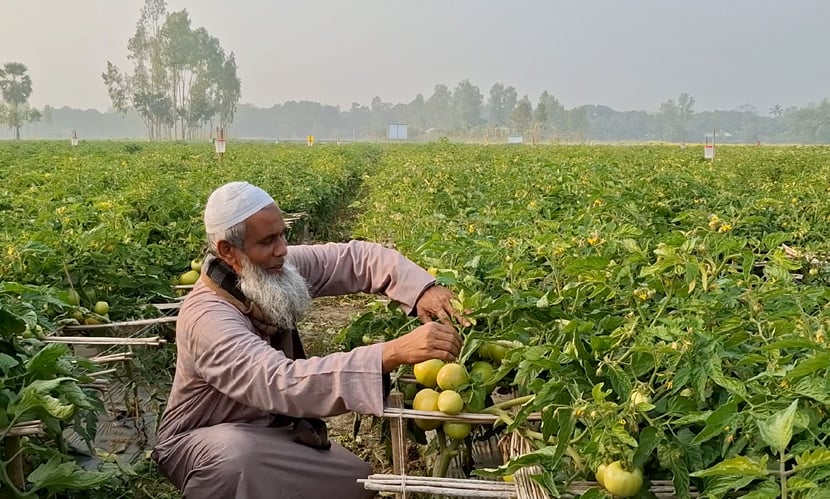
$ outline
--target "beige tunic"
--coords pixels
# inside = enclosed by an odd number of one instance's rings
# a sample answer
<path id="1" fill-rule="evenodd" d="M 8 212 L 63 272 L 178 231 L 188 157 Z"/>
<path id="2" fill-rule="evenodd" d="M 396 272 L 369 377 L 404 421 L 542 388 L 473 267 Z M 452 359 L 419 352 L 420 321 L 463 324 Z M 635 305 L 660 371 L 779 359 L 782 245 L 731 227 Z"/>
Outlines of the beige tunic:
<path id="1" fill-rule="evenodd" d="M 269 427 L 272 413 L 298 417 L 328 417 L 352 411 L 364 414 L 380 415 L 384 407 L 381 364 L 382 345 L 378 344 L 322 357 L 291 360 L 258 335 L 246 316 L 199 281 L 184 302 L 178 318 L 176 334 L 177 358 L 176 374 L 160 427 L 154 455 L 162 469 L 188 498 L 235 497 L 243 498 L 310 497 L 372 497 L 353 481 L 369 472 L 367 465 L 335 443 L 328 452 L 293 443 L 289 430 Z M 309 284 L 312 296 L 327 296 L 363 292 L 384 294 L 400 303 L 407 313 L 411 312 L 420 294 L 434 281 L 433 277 L 397 252 L 375 244 L 354 241 L 349 243 L 289 247 L 287 259 L 296 265 Z"/>

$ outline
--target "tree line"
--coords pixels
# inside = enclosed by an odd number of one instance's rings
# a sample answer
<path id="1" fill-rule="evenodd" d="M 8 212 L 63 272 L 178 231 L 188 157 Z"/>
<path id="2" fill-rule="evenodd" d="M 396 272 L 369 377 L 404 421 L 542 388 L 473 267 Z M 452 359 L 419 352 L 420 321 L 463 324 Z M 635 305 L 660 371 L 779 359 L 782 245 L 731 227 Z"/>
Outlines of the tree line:
<path id="1" fill-rule="evenodd" d="M 732 110 L 694 111 L 694 98 L 686 94 L 666 101 L 653 111 L 619 111 L 603 105 L 585 105 L 566 109 L 549 93 L 544 93 L 533 103 L 526 95 L 513 101 L 511 87 L 495 83 L 495 96 L 482 101 L 480 107 L 462 109 L 453 104 L 453 94 L 446 85 L 436 85 L 438 98 L 419 96 L 407 104 L 391 104 L 377 97 L 368 105 L 353 103 L 349 109 L 308 101 L 290 101 L 264 109 L 243 103 L 236 109 L 229 135 L 236 138 L 272 140 L 304 140 L 310 134 L 319 140 L 346 141 L 385 140 L 388 123 L 408 123 L 411 141 L 433 141 L 445 137 L 453 141 L 506 142 L 509 135 L 523 135 L 525 142 L 574 142 L 641 141 L 702 142 L 717 129 L 717 141 L 724 143 L 830 143 L 830 99 L 798 108 L 775 106 L 764 112 L 745 105 Z M 127 109 L 123 115 L 115 111 L 104 112 L 46 106 L 41 110 L 30 109 L 25 113 L 38 112 L 39 121 L 22 126 L 23 136 L 29 138 L 68 138 L 75 129 L 82 138 L 144 138 L 148 137 L 144 119 L 135 109 Z M 207 140 L 211 137 L 209 128 L 189 137 L 194 140 Z M 10 127 L 3 137 L 13 138 L 16 130 Z M 477 113 L 477 120 L 471 123 L 464 120 Z"/>

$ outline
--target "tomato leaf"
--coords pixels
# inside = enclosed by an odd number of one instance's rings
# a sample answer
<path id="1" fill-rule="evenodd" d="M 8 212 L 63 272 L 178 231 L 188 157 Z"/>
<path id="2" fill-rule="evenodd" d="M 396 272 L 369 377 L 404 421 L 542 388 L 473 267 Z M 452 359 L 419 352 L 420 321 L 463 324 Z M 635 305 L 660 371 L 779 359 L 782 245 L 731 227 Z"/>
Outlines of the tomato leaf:
<path id="1" fill-rule="evenodd" d="M 769 473 L 766 468 L 767 456 L 762 457 L 760 462 L 744 456 L 736 456 L 736 457 L 724 460 L 707 469 L 691 473 L 690 476 L 697 477 L 709 477 L 727 475 L 750 477 L 759 477 L 768 475 Z"/>
<path id="2" fill-rule="evenodd" d="M 104 484 L 114 475 L 109 472 L 95 472 L 82 470 L 73 462 L 60 463 L 60 457 L 53 457 L 47 462 L 40 465 L 28 475 L 28 481 L 33 485 L 33 490 L 46 489 L 52 495 L 68 489 L 85 489 Z"/>
<path id="3" fill-rule="evenodd" d="M 633 466 L 636 468 L 642 468 L 644 464 L 648 461 L 659 442 L 659 434 L 658 429 L 652 426 L 648 426 L 641 431 L 639 437 L 639 444 L 633 458 Z"/>
<path id="4" fill-rule="evenodd" d="M 779 453 L 783 453 L 789 444 L 793 434 L 793 427 L 798 406 L 798 400 L 794 400 L 787 408 L 775 414 L 764 420 L 756 420 L 762 439 L 774 450 Z"/>
<path id="5" fill-rule="evenodd" d="M 692 444 L 695 445 L 701 444 L 709 440 L 715 436 L 723 432 L 724 427 L 731 423 L 737 413 L 737 401 L 733 400 L 723 405 L 713 412 L 706 420 L 706 427 L 693 439 Z"/>
<path id="6" fill-rule="evenodd" d="M 818 352 L 813 356 L 800 361 L 794 368 L 787 373 L 786 379 L 792 382 L 793 381 L 827 368 L 830 363 L 830 351 L 821 351 L 823 352 Z"/>
<path id="7" fill-rule="evenodd" d="M 796 465 L 793 469 L 797 472 L 816 467 L 830 465 L 830 450 L 824 449 L 816 449 L 811 452 L 808 451 L 796 457 Z"/>

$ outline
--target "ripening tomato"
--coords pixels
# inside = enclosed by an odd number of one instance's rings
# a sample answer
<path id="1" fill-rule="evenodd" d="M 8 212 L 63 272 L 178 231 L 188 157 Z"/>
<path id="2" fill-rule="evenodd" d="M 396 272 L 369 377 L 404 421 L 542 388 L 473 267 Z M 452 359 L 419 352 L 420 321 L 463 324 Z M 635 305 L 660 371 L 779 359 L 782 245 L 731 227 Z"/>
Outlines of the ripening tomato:
<path id="1" fill-rule="evenodd" d="M 620 461 L 615 461 L 607 466 L 604 471 L 603 476 L 604 487 L 615 496 L 622 498 L 627 498 L 635 495 L 642 488 L 643 478 L 641 470 L 637 469 L 630 471 L 624 470 Z"/>

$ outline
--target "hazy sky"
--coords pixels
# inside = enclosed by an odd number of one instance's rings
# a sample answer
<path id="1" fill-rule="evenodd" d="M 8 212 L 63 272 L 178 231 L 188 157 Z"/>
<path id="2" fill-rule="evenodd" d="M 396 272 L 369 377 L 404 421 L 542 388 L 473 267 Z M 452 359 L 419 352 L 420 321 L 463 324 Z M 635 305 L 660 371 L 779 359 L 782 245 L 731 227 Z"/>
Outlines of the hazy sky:
<path id="1" fill-rule="evenodd" d="M 353 101 L 368 105 L 375 95 L 387 102 L 410 102 L 419 92 L 428 98 L 438 82 L 452 87 L 467 78 L 486 96 L 495 81 L 514 86 L 520 95 L 527 94 L 535 104 L 543 89 L 555 94 L 568 109 L 583 104 L 604 104 L 619 110 L 656 110 L 659 104 L 686 91 L 696 98 L 695 110 L 730 109 L 750 103 L 764 115 L 773 104 L 802 106 L 830 96 L 830 1 L 826 0 L 581 0 L 405 0 L 297 0 L 290 2 L 275 0 L 168 0 L 168 10 L 188 9 L 194 27 L 204 27 L 219 40 L 226 51 L 236 53 L 242 85 L 242 102 L 265 107 L 291 100 L 312 100 L 348 108 Z M 133 34 L 143 0 L 0 0 L 0 63 L 14 61 L 27 64 L 35 87 L 30 104 L 106 109 L 111 105 L 101 78 L 107 59 L 128 70 L 126 44 Z"/>

